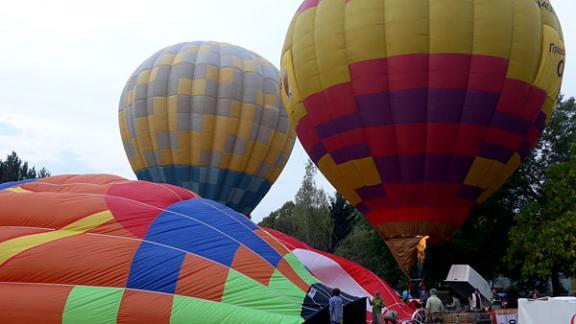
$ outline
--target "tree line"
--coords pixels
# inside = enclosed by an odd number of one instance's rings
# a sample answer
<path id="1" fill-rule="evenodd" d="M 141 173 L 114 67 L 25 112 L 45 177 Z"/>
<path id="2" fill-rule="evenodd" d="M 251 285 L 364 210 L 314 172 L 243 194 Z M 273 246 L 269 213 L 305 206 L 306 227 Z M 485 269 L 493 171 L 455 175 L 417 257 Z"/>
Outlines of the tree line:
<path id="1" fill-rule="evenodd" d="M 472 209 L 470 217 L 452 239 L 447 242 L 428 246 L 424 269 L 424 278 L 429 285 L 438 285 L 443 281 L 452 264 L 469 264 L 488 280 L 502 274 L 513 281 L 511 290 L 519 294 L 526 294 L 532 289 L 555 295 L 565 294 L 560 284 L 561 276 L 576 277 L 576 99 L 560 97 L 555 110 L 535 147 L 516 172 L 499 191 L 486 202 Z M 294 199 L 285 203 L 262 220 L 260 225 L 278 230 L 294 237 L 318 249 L 336 254 L 364 265 L 399 290 L 405 288 L 406 282 L 384 242 L 357 211 L 338 192 L 329 197 L 315 182 L 316 166 L 309 160 L 301 186 Z"/>
<path id="2" fill-rule="evenodd" d="M 8 154 L 4 160 L 0 159 L 0 183 L 15 181 L 19 181 L 29 179 L 50 177 L 50 172 L 46 169 L 44 167 L 37 171 L 34 166 L 30 166 L 28 162 L 21 160 L 18 156 L 16 152 L 13 151 L 9 154 Z"/>

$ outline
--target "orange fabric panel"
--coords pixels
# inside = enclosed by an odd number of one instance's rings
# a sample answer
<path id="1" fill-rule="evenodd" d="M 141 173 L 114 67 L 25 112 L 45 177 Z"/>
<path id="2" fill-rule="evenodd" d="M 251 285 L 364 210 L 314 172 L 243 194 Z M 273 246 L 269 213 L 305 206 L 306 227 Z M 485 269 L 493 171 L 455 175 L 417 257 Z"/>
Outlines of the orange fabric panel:
<path id="1" fill-rule="evenodd" d="M 43 324 L 61 324 L 63 311 L 69 294 L 73 287 L 55 286 L 46 286 L 27 284 L 0 284 L 0 322 L 3 324 L 30 324 L 34 323 Z"/>
<path id="2" fill-rule="evenodd" d="M 179 279 L 177 285 L 176 294 L 214 301 L 220 302 L 222 298 L 223 293 L 228 274 L 228 268 L 222 265 L 191 254 L 187 254 L 182 265 L 179 275 Z"/>
<path id="3" fill-rule="evenodd" d="M 253 279 L 268 287 L 269 281 L 275 270 L 273 266 L 268 263 L 258 255 L 244 246 L 240 246 L 235 255 L 231 268 Z"/>
<path id="4" fill-rule="evenodd" d="M 112 220 L 88 232 L 90 233 L 99 234 L 118 237 L 123 237 L 133 239 L 142 239 L 132 233 L 119 223 L 115 220 Z"/>
<path id="5" fill-rule="evenodd" d="M 48 228 L 54 229 L 63 227 L 84 217 L 98 213 L 108 209 L 103 197 L 96 196 L 80 195 L 73 193 L 16 193 L 3 190 L 0 194 L 0 226 L 22 226 Z"/>
<path id="6" fill-rule="evenodd" d="M 309 285 L 302 279 L 297 275 L 288 262 L 284 259 L 282 259 L 278 265 L 277 268 L 282 274 L 298 287 L 303 291 L 306 292 L 308 291 Z"/>
<path id="7" fill-rule="evenodd" d="M 10 226 L 12 227 L 0 227 L 0 243 L 4 241 L 7 241 L 18 237 L 23 236 L 41 233 L 46 232 L 51 230 L 47 229 L 28 228 L 18 227 L 14 227 Z"/>
<path id="8" fill-rule="evenodd" d="M 87 174 L 83 175 L 66 175 L 54 176 L 47 178 L 38 179 L 37 182 L 42 182 L 56 184 L 86 183 L 99 185 L 116 183 L 119 182 L 125 182 L 130 180 L 118 176 L 107 174 Z"/>
<path id="9" fill-rule="evenodd" d="M 0 281 L 15 282 L 34 282 L 115 287 L 125 287 L 128 277 L 133 257 L 140 245 L 140 241 L 103 236 L 82 234 L 77 236 L 61 239 L 32 248 L 21 253 L 9 260 L 0 267 Z"/>
<path id="10" fill-rule="evenodd" d="M 47 193 L 51 192 L 58 193 L 77 193 L 98 194 L 102 195 L 106 194 L 107 190 L 112 185 L 106 185 L 80 184 L 55 184 L 43 182 L 32 182 L 26 184 L 20 185 L 21 188 L 29 191 L 36 192 L 42 192 Z"/>
<path id="11" fill-rule="evenodd" d="M 169 324 L 171 316 L 173 296 L 171 295 L 138 291 L 126 289 L 124 293 L 120 306 L 117 319 L 117 324 L 139 324 L 143 323 L 154 324 Z"/>
<path id="12" fill-rule="evenodd" d="M 261 229 L 258 229 L 253 232 L 271 246 L 282 256 L 284 256 L 290 252 L 286 247 L 271 235 Z"/>

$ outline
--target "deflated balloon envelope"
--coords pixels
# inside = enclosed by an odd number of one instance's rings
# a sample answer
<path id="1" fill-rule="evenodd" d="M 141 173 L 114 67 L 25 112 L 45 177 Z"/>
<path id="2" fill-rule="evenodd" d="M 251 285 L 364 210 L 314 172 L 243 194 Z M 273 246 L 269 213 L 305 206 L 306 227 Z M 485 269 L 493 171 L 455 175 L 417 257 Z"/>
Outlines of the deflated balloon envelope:
<path id="1" fill-rule="evenodd" d="M 0 298 L 0 323 L 266 323 L 296 323 L 322 321 L 329 296 L 329 288 L 321 284 L 304 267 L 293 254 L 266 232 L 232 209 L 176 186 L 129 180 L 109 175 L 84 175 L 80 176 L 59 176 L 38 180 L 0 185 Z M 345 295 L 345 305 L 354 305 L 358 298 Z"/>
<path id="2" fill-rule="evenodd" d="M 288 30 L 282 52 L 282 96 L 300 141 L 310 157 L 336 189 L 358 208 L 389 245 L 406 273 L 415 257 L 414 249 L 406 247 L 411 243 L 417 243 L 420 236 L 429 236 L 432 243 L 449 239 L 466 219 L 472 206 L 482 202 L 495 192 L 518 167 L 533 146 L 553 110 L 560 89 L 565 55 L 563 38 L 558 19 L 548 1 L 521 0 L 517 1 L 397 1 L 393 0 L 335 1 L 306 0 L 299 8 Z"/>
<path id="3" fill-rule="evenodd" d="M 294 131 L 289 127 L 289 119 L 280 98 L 279 72 L 272 64 L 260 56 L 246 49 L 225 43 L 199 41 L 178 44 L 164 48 L 142 63 L 130 77 L 122 93 L 119 111 L 120 128 L 125 150 L 138 179 L 181 186 L 198 193 L 203 197 L 218 201 L 246 215 L 251 212 L 268 191 L 281 172 L 291 152 L 295 139 Z"/>
<path id="4" fill-rule="evenodd" d="M 393 289 L 384 281 L 368 269 L 350 260 L 323 251 L 317 250 L 302 242 L 290 236 L 278 231 L 267 228 L 263 228 L 288 248 L 309 271 L 324 284 L 329 286 L 338 287 L 343 291 L 349 294 L 356 296 L 367 297 L 373 300 L 375 291 L 379 291 L 386 307 L 385 312 L 396 311 L 398 316 L 398 320 L 411 320 L 414 310 L 404 303 Z M 366 311 L 368 320 L 372 320 L 372 308 L 370 304 L 366 302 Z"/>

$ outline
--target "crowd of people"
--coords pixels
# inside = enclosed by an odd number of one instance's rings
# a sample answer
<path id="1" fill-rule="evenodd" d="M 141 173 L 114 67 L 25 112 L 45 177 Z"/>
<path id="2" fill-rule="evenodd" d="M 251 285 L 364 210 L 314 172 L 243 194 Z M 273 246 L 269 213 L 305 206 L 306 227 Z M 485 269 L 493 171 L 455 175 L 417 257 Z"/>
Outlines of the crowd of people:
<path id="1" fill-rule="evenodd" d="M 440 323 L 444 312 L 462 312 L 464 309 L 460 300 L 455 294 L 452 294 L 450 302 L 445 306 L 442 300 L 438 297 L 438 293 L 437 289 L 433 288 L 427 293 L 425 287 L 419 290 L 418 307 L 425 309 L 426 319 L 426 323 Z M 383 298 L 380 295 L 380 291 L 375 291 L 373 299 L 369 299 L 369 302 L 372 307 L 372 324 L 395 324 L 399 321 L 397 311 L 389 310 L 383 313 L 386 308 Z M 329 301 L 329 311 L 331 324 L 340 324 L 343 318 L 343 301 L 340 295 L 340 289 L 336 288 L 332 290 L 332 296 Z M 480 312 L 484 310 L 484 306 L 479 289 L 475 289 L 473 293 L 468 297 L 469 310 L 475 312 Z M 406 289 L 402 294 L 402 298 L 406 303 L 416 301 Z"/>

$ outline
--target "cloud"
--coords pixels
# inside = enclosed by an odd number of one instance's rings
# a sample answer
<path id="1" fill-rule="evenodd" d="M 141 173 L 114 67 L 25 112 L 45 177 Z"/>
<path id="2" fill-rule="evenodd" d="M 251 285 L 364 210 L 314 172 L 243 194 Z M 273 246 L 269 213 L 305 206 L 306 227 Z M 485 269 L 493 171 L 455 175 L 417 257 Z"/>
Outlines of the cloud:
<path id="1" fill-rule="evenodd" d="M 10 132 L 0 132 L 0 153 L 5 154 L 16 151 L 21 158 L 38 167 L 47 167 L 53 174 L 70 173 L 112 173 L 127 177 L 134 178 L 128 163 L 122 147 L 119 132 L 111 132 L 109 125 L 99 123 L 85 124 L 57 117 L 49 118 L 23 113 L 11 107 L 1 106 L 3 123 Z M 3 130 L 5 126 L 0 126 Z"/>

